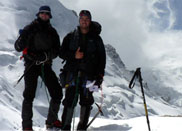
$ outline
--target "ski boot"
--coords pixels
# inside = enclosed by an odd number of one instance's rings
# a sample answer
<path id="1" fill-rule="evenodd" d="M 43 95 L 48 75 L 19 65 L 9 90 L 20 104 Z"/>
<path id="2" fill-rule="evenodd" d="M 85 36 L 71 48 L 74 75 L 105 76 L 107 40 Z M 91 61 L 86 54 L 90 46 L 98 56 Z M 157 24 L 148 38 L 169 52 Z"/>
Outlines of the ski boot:
<path id="1" fill-rule="evenodd" d="M 58 120 L 56 120 L 56 121 L 50 124 L 48 123 L 46 123 L 46 129 L 49 131 L 49 130 L 52 131 L 56 131 L 61 130 L 62 126 L 62 122 Z"/>
<path id="2" fill-rule="evenodd" d="M 28 128 L 23 128 L 23 131 L 33 131 L 32 127 Z"/>

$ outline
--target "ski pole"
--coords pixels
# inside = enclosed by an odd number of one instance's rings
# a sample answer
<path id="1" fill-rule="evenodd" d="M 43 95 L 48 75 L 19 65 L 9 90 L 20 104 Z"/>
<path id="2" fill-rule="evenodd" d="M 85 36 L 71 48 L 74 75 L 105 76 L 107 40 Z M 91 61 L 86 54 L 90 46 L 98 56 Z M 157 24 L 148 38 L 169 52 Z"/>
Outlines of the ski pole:
<path id="1" fill-rule="evenodd" d="M 149 131 L 152 130 L 150 128 L 150 124 L 149 120 L 147 107 L 146 104 L 145 96 L 142 82 L 142 78 L 140 68 L 138 68 L 139 78 L 139 80 L 141 88 L 143 99 L 145 111 L 147 122 Z"/>
<path id="2" fill-rule="evenodd" d="M 50 101 L 49 96 L 45 83 L 45 79 L 44 66 L 44 62 L 41 66 L 41 72 L 42 80 L 40 88 L 41 86 L 42 88 L 42 83 L 44 82 L 45 91 L 48 103 L 49 103 L 50 108 L 50 110 L 53 114 L 56 119 L 58 119 L 58 116 L 57 115 L 52 108 L 52 106 L 50 106 L 51 104 L 51 99 Z"/>
<path id="3" fill-rule="evenodd" d="M 23 74 L 18 80 L 16 84 L 14 86 L 15 88 L 18 84 L 27 73 L 30 69 L 35 63 L 35 61 L 32 62 L 32 63 Z"/>
<path id="4" fill-rule="evenodd" d="M 141 88 L 143 99 L 144 106 L 145 110 L 146 119 L 147 119 L 148 130 L 151 131 L 150 126 L 149 118 L 148 113 L 147 107 L 146 104 L 145 96 L 142 82 L 142 78 L 140 68 L 137 68 L 129 84 L 129 88 L 132 89 L 134 87 L 135 83 L 135 81 L 133 84 L 134 79 L 137 78 L 138 78 Z"/>
<path id="5" fill-rule="evenodd" d="M 76 92 L 75 97 L 73 101 L 72 107 L 74 111 L 73 125 L 72 129 L 74 130 L 72 131 L 74 131 L 75 119 L 75 108 L 77 104 L 78 100 L 79 92 L 79 88 L 80 80 L 79 82 L 81 75 L 81 71 L 78 71 L 76 82 Z"/>

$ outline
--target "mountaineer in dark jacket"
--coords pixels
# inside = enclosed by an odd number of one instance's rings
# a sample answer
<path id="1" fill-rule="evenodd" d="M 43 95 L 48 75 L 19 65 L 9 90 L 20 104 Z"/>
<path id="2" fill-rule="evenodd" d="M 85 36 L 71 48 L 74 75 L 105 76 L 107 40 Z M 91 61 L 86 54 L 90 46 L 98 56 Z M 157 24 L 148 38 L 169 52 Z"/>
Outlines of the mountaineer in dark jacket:
<path id="1" fill-rule="evenodd" d="M 23 55 L 25 63 L 25 71 L 23 72 L 26 72 L 24 77 L 25 83 L 25 89 L 23 93 L 24 101 L 23 99 L 22 112 L 22 126 L 23 130 L 32 130 L 32 117 L 33 115 L 32 106 L 37 86 L 38 77 L 40 76 L 48 89 L 51 99 L 48 113 L 46 122 L 47 128 L 51 128 L 56 127 L 61 128 L 61 124 L 57 116 L 59 109 L 62 97 L 62 88 L 59 84 L 56 75 L 53 71 L 51 67 L 52 67 L 52 59 L 56 58 L 58 55 L 60 46 L 60 42 L 59 37 L 55 29 L 51 26 L 50 22 L 50 18 L 52 18 L 50 6 L 41 6 L 38 13 L 37 14 L 37 19 L 36 19 L 30 24 L 25 27 L 20 33 L 20 37 L 16 40 L 15 45 L 15 49 L 19 52 L 23 51 Z"/>
<path id="2" fill-rule="evenodd" d="M 72 32 L 67 35 L 63 40 L 62 46 L 60 52 L 60 58 L 64 59 L 67 62 L 64 66 L 63 71 L 60 76 L 61 78 L 62 84 L 66 89 L 66 93 L 65 98 L 63 101 L 64 108 L 62 116 L 62 130 L 70 130 L 71 126 L 71 122 L 73 114 L 74 108 L 76 106 L 78 99 L 78 95 L 80 95 L 80 100 L 79 104 L 81 105 L 80 116 L 80 120 L 76 130 L 85 130 L 89 119 L 92 104 L 94 103 L 93 92 L 89 90 L 86 86 L 87 81 L 91 81 L 91 82 L 95 81 L 94 85 L 100 86 L 102 84 L 104 73 L 105 68 L 106 60 L 105 48 L 102 40 L 100 36 L 101 29 L 101 25 L 99 23 L 91 21 L 91 16 L 90 12 L 86 10 L 82 10 L 79 15 L 79 20 L 80 26 Z"/>

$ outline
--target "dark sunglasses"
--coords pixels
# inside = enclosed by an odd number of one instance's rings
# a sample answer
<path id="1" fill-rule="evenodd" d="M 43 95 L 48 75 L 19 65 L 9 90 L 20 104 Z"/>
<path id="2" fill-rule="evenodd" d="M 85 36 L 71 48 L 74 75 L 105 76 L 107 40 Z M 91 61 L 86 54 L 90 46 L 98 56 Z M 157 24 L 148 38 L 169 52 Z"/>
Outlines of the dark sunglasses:
<path id="1" fill-rule="evenodd" d="M 44 14 L 49 15 L 51 14 L 48 12 L 40 12 L 40 14 Z"/>

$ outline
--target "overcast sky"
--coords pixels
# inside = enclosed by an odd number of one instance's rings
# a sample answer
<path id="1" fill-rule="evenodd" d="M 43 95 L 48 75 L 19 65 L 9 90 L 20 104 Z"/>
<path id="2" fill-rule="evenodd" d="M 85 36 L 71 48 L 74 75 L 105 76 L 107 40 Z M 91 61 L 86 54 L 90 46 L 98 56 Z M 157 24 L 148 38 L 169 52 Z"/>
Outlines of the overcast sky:
<path id="1" fill-rule="evenodd" d="M 103 28 L 101 35 L 103 39 L 105 44 L 110 44 L 114 46 L 119 54 L 121 58 L 126 65 L 130 69 L 134 69 L 140 66 L 154 66 L 158 65 L 161 61 L 166 60 L 166 58 L 172 59 L 179 55 L 178 53 L 182 51 L 181 46 L 179 49 L 179 43 L 182 43 L 181 37 L 182 37 L 181 29 L 182 27 L 182 17 L 180 17 L 182 13 L 180 13 L 182 2 L 181 0 L 170 0 L 170 2 L 167 0 L 60 0 L 63 5 L 72 10 L 75 10 L 78 14 L 81 9 L 86 9 L 90 10 L 92 14 L 93 20 L 100 22 Z M 172 52 L 176 52 L 177 49 L 178 54 L 170 53 Z"/>

